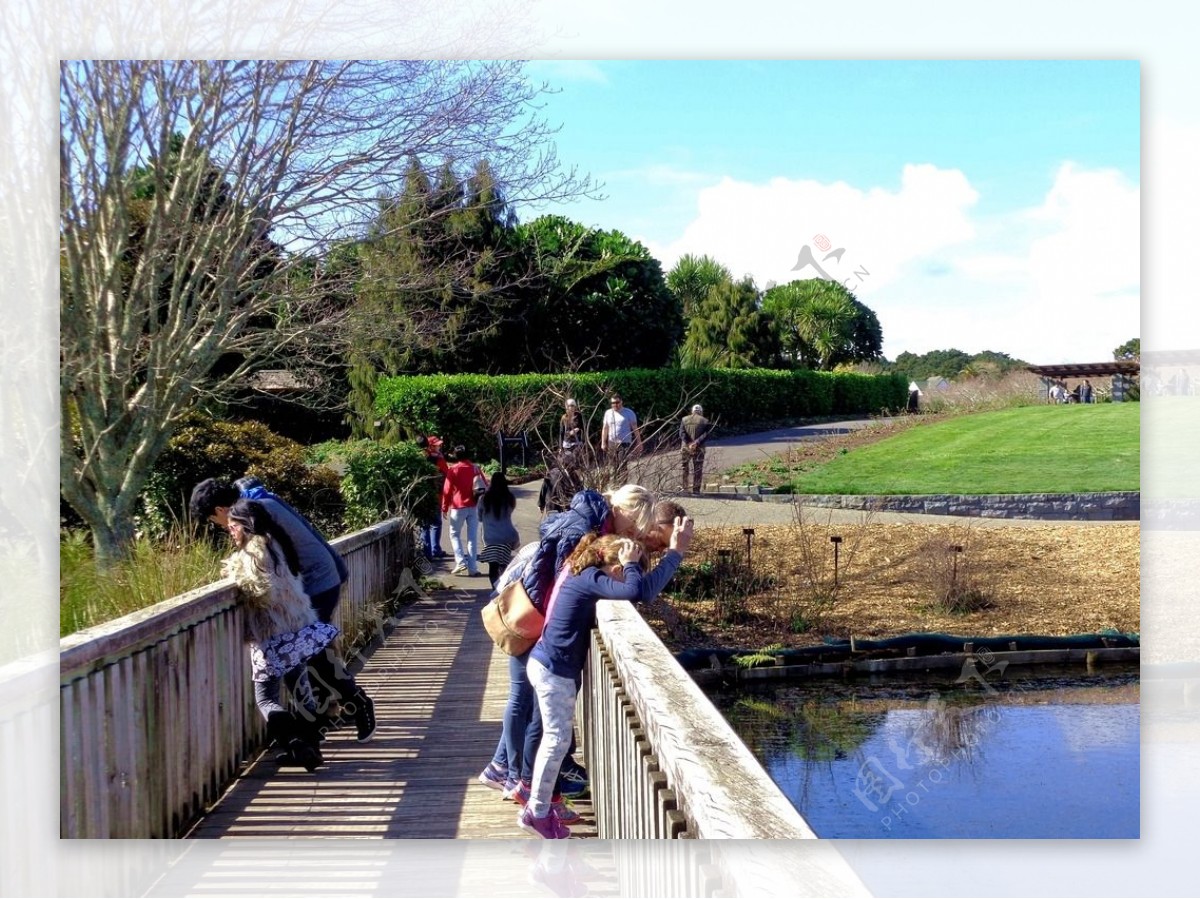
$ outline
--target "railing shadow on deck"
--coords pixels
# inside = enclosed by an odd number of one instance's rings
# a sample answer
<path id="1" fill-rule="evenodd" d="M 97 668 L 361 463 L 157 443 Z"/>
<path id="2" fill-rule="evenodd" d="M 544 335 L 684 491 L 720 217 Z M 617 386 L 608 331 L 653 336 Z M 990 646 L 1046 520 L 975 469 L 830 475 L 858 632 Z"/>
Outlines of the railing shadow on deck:
<path id="1" fill-rule="evenodd" d="M 375 702 L 378 731 L 368 744 L 357 743 L 352 725 L 332 734 L 322 747 L 327 764 L 312 774 L 293 768 L 280 768 L 270 756 L 261 757 L 189 835 L 198 838 L 245 837 L 454 838 L 464 814 L 468 785 L 493 751 L 500 727 L 483 719 L 482 710 L 486 692 L 492 644 L 484 632 L 478 612 L 489 591 L 477 588 L 425 597 L 394 621 L 386 640 L 376 644 L 358 678 Z"/>

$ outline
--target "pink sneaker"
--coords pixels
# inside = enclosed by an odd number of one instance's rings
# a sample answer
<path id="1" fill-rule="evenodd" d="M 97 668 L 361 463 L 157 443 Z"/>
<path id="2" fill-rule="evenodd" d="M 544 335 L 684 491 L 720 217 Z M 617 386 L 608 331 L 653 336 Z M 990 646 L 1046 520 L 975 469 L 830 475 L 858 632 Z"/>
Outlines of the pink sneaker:
<path id="1" fill-rule="evenodd" d="M 523 830 L 545 839 L 566 839 L 570 837 L 570 829 L 560 821 L 552 809 L 544 818 L 534 817 L 530 809 L 525 806 L 517 817 L 517 824 Z"/>
<path id="2" fill-rule="evenodd" d="M 510 799 L 523 808 L 530 799 L 531 792 L 529 786 L 522 782 L 518 782 L 516 787 L 504 793 L 504 798 Z"/>

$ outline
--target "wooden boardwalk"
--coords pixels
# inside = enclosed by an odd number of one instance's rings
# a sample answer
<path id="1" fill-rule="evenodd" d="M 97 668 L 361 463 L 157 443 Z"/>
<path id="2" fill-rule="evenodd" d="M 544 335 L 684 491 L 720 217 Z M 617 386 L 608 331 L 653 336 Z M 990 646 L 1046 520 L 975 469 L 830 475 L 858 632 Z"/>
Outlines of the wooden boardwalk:
<path id="1" fill-rule="evenodd" d="M 478 615 L 489 594 L 487 578 L 458 578 L 439 572 L 436 576 L 452 588 L 426 597 L 406 608 L 397 626 L 372 654 L 357 678 L 375 701 L 378 729 L 371 742 L 359 745 L 351 728 L 338 730 L 321 745 L 326 765 L 311 774 L 299 768 L 279 769 L 271 751 L 254 760 L 210 812 L 189 833 L 192 838 L 406 838 L 531 839 L 515 825 L 518 807 L 475 779 L 491 757 L 501 732 L 501 718 L 508 692 L 508 658 L 493 646 Z M 573 837 L 596 836 L 589 802 L 576 804 L 585 821 L 572 827 Z"/>

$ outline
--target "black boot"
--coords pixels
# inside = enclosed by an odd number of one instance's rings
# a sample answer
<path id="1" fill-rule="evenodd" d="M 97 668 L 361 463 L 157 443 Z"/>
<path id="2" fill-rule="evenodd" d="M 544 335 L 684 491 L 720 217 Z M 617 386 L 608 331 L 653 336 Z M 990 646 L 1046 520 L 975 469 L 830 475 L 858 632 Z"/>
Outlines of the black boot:
<path id="1" fill-rule="evenodd" d="M 319 749 L 320 744 L 324 737 L 320 717 L 310 712 L 302 713 L 297 714 L 296 727 L 296 736 L 307 744 Z"/>
<path id="2" fill-rule="evenodd" d="M 361 743 L 368 742 L 373 736 L 377 727 L 373 702 L 359 686 L 347 704 L 346 711 L 353 709 L 353 718 L 357 731 L 357 741 Z"/>
<path id="3" fill-rule="evenodd" d="M 303 767 L 311 773 L 324 762 L 317 745 L 305 738 L 302 722 L 297 720 L 295 716 L 285 711 L 270 712 L 267 721 L 268 736 L 279 746 L 286 751 L 277 757 L 278 764 L 282 767 Z"/>
<path id="4" fill-rule="evenodd" d="M 267 733 L 269 744 L 285 750 L 290 740 L 294 735 L 294 719 L 290 712 L 283 711 L 271 711 L 267 717 Z"/>

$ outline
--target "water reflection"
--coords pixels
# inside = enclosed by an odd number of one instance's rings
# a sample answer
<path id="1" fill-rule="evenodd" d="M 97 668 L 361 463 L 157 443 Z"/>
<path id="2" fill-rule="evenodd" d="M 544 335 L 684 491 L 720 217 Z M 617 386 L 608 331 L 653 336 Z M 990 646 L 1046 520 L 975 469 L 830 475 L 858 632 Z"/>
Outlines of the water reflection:
<path id="1" fill-rule="evenodd" d="M 1012 671 L 991 681 L 974 676 L 933 680 L 786 683 L 713 691 L 713 699 L 783 791 L 822 837 L 1137 837 L 1139 816 L 1138 675 L 1130 666 L 1087 677 L 1077 670 Z"/>

